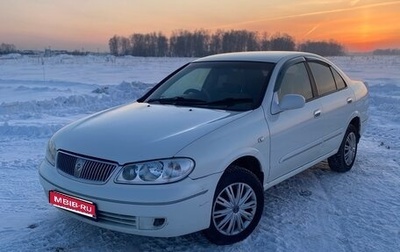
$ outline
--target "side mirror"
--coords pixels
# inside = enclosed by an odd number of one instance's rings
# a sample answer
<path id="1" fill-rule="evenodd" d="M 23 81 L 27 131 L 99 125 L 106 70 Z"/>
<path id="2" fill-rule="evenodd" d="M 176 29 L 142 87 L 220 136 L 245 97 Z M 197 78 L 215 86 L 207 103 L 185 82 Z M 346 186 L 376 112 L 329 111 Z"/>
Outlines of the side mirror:
<path id="1" fill-rule="evenodd" d="M 302 95 L 294 94 L 286 94 L 282 99 L 279 104 L 279 107 L 281 111 L 287 110 L 291 110 L 301 108 L 305 106 L 305 99 Z"/>
<path id="2" fill-rule="evenodd" d="M 305 106 L 305 99 L 302 95 L 294 94 L 290 94 L 284 95 L 280 101 L 279 103 L 278 99 L 278 95 L 275 93 L 272 104 L 271 109 L 271 113 L 273 114 L 277 114 L 283 111 L 287 110 L 291 110 L 301 108 Z"/>

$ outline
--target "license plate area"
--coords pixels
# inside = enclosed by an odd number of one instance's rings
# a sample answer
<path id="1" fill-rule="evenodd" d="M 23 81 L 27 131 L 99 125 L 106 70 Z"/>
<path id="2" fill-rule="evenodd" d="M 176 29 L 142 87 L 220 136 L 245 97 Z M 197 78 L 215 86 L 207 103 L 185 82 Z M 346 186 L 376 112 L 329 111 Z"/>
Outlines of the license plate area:
<path id="1" fill-rule="evenodd" d="M 92 202 L 72 196 L 62 193 L 55 191 L 49 191 L 49 203 L 54 206 L 65 210 L 79 214 L 85 216 L 95 219 L 97 218 L 96 211 L 96 205 Z"/>

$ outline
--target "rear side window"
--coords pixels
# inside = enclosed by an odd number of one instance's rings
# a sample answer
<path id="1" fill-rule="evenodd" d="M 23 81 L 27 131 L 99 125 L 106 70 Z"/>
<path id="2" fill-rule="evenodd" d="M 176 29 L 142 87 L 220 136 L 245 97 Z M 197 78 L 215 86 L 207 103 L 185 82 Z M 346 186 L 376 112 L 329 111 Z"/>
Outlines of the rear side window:
<path id="1" fill-rule="evenodd" d="M 340 75 L 335 69 L 331 68 L 336 84 L 338 90 L 342 89 L 346 87 L 346 85 L 343 79 Z"/>
<path id="2" fill-rule="evenodd" d="M 333 75 L 329 66 L 315 62 L 309 62 L 309 64 L 310 68 L 315 80 L 318 92 L 319 95 L 323 95 L 336 91 L 336 84 Z"/>
<path id="3" fill-rule="evenodd" d="M 310 100 L 313 96 L 310 79 L 309 78 L 306 67 L 305 67 L 304 63 L 298 63 L 289 67 L 284 73 L 280 87 L 278 91 L 278 97 L 280 101 L 284 95 L 289 94 L 298 94 L 303 96 L 306 100 Z"/>

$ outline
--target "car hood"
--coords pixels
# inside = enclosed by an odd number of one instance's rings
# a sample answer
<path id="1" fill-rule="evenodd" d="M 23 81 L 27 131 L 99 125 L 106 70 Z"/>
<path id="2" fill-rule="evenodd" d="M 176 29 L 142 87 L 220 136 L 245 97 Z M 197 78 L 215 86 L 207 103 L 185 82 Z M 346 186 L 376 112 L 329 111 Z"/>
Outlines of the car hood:
<path id="1" fill-rule="evenodd" d="M 171 105 L 153 105 L 135 102 L 130 104 L 101 112 L 75 122 L 65 127 L 54 135 L 53 140 L 57 149 L 117 162 L 122 165 L 126 163 L 140 161 L 163 158 L 172 157 L 180 150 L 197 139 L 214 130 L 247 114 L 247 112 L 239 112 L 198 108 L 179 107 Z"/>

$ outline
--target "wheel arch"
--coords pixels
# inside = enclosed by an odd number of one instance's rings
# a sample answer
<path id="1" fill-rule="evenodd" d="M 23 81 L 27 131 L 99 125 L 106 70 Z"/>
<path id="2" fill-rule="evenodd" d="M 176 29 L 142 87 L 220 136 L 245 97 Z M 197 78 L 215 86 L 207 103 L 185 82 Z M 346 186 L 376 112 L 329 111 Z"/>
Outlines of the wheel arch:
<path id="1" fill-rule="evenodd" d="M 264 184 L 264 173 L 260 162 L 256 157 L 252 156 L 244 156 L 237 159 L 230 164 L 226 170 L 233 166 L 239 166 L 251 172 L 257 177 L 261 184 Z"/>
<path id="2" fill-rule="evenodd" d="M 351 120 L 349 124 L 354 126 L 356 129 L 357 143 L 359 142 L 361 135 L 361 122 L 359 117 L 357 117 L 359 116 L 355 117 Z"/>
<path id="3" fill-rule="evenodd" d="M 213 200 L 209 228 L 204 230 L 203 233 L 208 240 L 213 243 L 219 245 L 229 245 L 241 241 L 249 236 L 254 230 L 258 224 L 262 216 L 264 205 L 264 199 L 263 188 L 259 176 L 263 177 L 262 172 L 255 166 L 260 163 L 254 156 L 244 156 L 233 161 L 223 173 L 218 183 Z M 225 223 L 229 222 L 229 226 Z"/>

